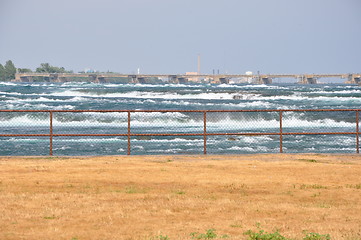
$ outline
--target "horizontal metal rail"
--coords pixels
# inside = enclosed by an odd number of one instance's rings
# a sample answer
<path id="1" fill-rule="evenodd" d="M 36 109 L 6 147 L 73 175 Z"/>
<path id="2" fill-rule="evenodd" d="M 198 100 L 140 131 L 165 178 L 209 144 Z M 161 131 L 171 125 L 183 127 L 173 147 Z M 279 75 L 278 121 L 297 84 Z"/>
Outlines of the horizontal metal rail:
<path id="1" fill-rule="evenodd" d="M 273 109 L 271 110 L 0 110 L 0 113 L 49 113 L 49 134 L 0 134 L 0 137 L 49 137 L 49 155 L 53 155 L 53 137 L 118 137 L 120 136 L 128 138 L 128 149 L 127 154 L 131 155 L 131 137 L 144 136 L 203 136 L 204 146 L 203 153 L 207 155 L 207 136 L 266 136 L 264 135 L 273 136 L 280 136 L 280 153 L 283 153 L 283 136 L 298 135 L 356 135 L 356 153 L 359 153 L 359 137 L 360 133 L 359 128 L 359 113 L 361 109 Z M 57 134 L 53 133 L 53 113 L 128 113 L 127 120 L 128 125 L 127 128 L 127 133 L 111 134 Z M 203 131 L 198 133 L 131 133 L 131 113 L 152 113 L 154 112 L 165 113 L 169 112 L 174 113 L 174 112 L 183 113 L 203 113 Z M 355 121 L 355 131 L 349 132 L 283 132 L 283 113 L 286 112 L 356 112 Z M 275 132 L 225 132 L 215 133 L 207 132 L 207 113 L 226 113 L 230 113 L 273 112 L 279 113 L 279 131 Z"/>
<path id="2" fill-rule="evenodd" d="M 263 136 L 268 135 L 266 136 L 275 135 L 352 135 L 361 134 L 361 132 L 357 133 L 358 132 L 290 132 L 279 134 L 281 133 L 277 133 L 271 132 L 273 133 L 184 133 L 186 134 L 180 133 L 141 133 L 134 133 L 128 134 L 131 136 L 205 136 L 203 135 L 210 136 Z M 100 137 L 123 136 L 129 136 L 126 134 L 0 134 L 0 137 L 47 137 L 51 136 L 56 137 L 84 137 L 88 136 L 93 137 Z"/>
<path id="3" fill-rule="evenodd" d="M 93 112 L 91 113 L 98 112 L 102 113 L 107 112 L 132 112 L 130 113 L 141 112 L 145 113 L 154 112 L 162 112 L 160 113 L 169 112 L 196 112 L 201 113 L 208 112 L 206 113 L 219 112 L 228 112 L 232 113 L 237 112 L 289 112 L 354 112 L 361 111 L 361 109 L 268 109 L 261 109 L 257 110 L 0 110 L 0 112 L 32 112 L 47 113 L 54 112 L 52 113 L 60 112 L 64 113 L 65 112 Z"/>

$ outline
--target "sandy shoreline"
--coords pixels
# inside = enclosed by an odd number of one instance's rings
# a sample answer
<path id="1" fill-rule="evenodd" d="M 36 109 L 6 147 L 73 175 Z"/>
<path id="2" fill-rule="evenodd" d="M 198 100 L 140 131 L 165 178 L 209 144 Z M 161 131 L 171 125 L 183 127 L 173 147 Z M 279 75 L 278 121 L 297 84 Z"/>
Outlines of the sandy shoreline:
<path id="1" fill-rule="evenodd" d="M 214 229 L 221 235 L 226 235 L 231 239 L 245 239 L 244 232 L 250 229 L 257 230 L 256 225 L 267 231 L 279 230 L 284 236 L 301 240 L 305 232 L 314 232 L 331 235 L 332 239 L 361 239 L 361 156 L 354 154 L 257 154 L 255 155 L 211 155 L 125 156 L 49 157 L 0 157 L 0 239 L 157 239 L 161 236 L 167 236 L 171 239 L 191 239 L 190 234 L 194 232 L 204 233 L 209 229 Z"/>

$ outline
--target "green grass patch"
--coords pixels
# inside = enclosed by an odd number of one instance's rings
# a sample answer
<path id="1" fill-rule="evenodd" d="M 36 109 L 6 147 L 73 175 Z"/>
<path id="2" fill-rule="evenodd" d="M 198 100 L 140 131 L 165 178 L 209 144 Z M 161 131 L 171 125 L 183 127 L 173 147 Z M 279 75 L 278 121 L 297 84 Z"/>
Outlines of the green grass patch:
<path id="1" fill-rule="evenodd" d="M 263 230 L 254 231 L 250 230 L 247 231 L 243 234 L 248 236 L 248 240 L 290 240 L 290 239 L 283 236 L 277 231 L 273 232 L 274 233 L 269 233 Z"/>
<path id="2" fill-rule="evenodd" d="M 303 185 L 300 185 L 300 189 L 326 189 L 329 187 L 321 185 L 317 184 L 313 184 L 309 185 L 305 184 L 301 184 Z"/>
<path id="3" fill-rule="evenodd" d="M 146 190 L 141 188 L 139 188 L 135 186 L 127 186 L 124 191 L 126 192 L 124 193 L 130 194 L 145 193 L 146 193 Z"/>
<path id="4" fill-rule="evenodd" d="M 295 240 L 291 238 L 288 238 L 280 234 L 278 230 L 277 230 L 273 232 L 266 232 L 265 230 L 261 229 L 260 223 L 256 223 L 257 230 L 256 231 L 252 230 L 249 230 L 243 233 L 244 235 L 248 236 L 247 240 Z M 310 232 L 305 231 L 302 232 L 306 235 L 301 239 L 304 240 L 330 240 L 331 238 L 329 234 L 322 234 Z"/>
<path id="5" fill-rule="evenodd" d="M 166 234 L 165 236 L 161 234 L 161 235 L 156 236 L 150 239 L 153 240 L 170 240 L 170 239 Z"/>
<path id="6" fill-rule="evenodd" d="M 234 223 L 236 224 L 231 224 L 230 227 L 235 228 L 240 228 L 244 227 L 240 224 Z"/>
<path id="7" fill-rule="evenodd" d="M 321 203 L 314 205 L 319 208 L 331 208 L 331 205 L 329 204 L 324 203 Z"/>
<path id="8" fill-rule="evenodd" d="M 205 232 L 207 233 L 202 233 L 194 232 L 189 235 L 193 238 L 191 239 L 210 239 L 223 238 L 221 239 L 229 238 L 229 236 L 227 235 L 219 235 L 217 234 L 215 229 L 209 229 Z"/>
<path id="9" fill-rule="evenodd" d="M 319 192 L 314 194 L 313 193 L 312 197 L 317 197 L 321 195 L 321 193 Z"/>
<path id="10" fill-rule="evenodd" d="M 243 235 L 247 236 L 247 240 L 295 240 L 295 239 L 284 236 L 277 230 L 273 232 L 267 232 L 261 228 L 260 223 L 256 223 L 257 230 L 249 230 L 243 233 Z M 231 237 L 225 234 L 221 235 L 217 234 L 215 229 L 209 229 L 204 233 L 194 232 L 190 234 L 191 239 L 226 239 Z M 331 236 L 328 234 L 322 234 L 311 232 L 304 230 L 303 232 L 304 236 L 301 240 L 331 240 Z M 150 240 L 170 240 L 170 237 L 161 234 L 157 236 L 151 237 Z M 239 225 L 231 225 L 231 227 L 242 227 Z"/>
<path id="11" fill-rule="evenodd" d="M 313 159 L 297 159 L 298 161 L 309 162 L 313 163 L 317 163 L 317 160 Z"/>
<path id="12" fill-rule="evenodd" d="M 178 195 L 182 195 L 186 194 L 186 192 L 181 190 L 177 190 L 173 192 Z"/>
<path id="13" fill-rule="evenodd" d="M 348 184 L 347 186 L 346 184 L 346 188 L 360 189 L 361 189 L 361 184 L 357 184 L 353 185 L 352 184 Z"/>
<path id="14" fill-rule="evenodd" d="M 304 236 L 303 240 L 330 240 L 331 238 L 329 234 L 325 234 L 323 235 L 318 233 L 314 233 L 310 232 L 312 233 L 307 233 L 305 237 Z"/>

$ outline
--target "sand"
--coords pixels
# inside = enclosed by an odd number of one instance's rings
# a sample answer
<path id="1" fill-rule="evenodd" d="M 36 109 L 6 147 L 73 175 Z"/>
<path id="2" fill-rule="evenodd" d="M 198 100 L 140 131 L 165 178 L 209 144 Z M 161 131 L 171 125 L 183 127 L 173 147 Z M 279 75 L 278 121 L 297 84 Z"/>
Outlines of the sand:
<path id="1" fill-rule="evenodd" d="M 192 239 L 190 234 L 195 232 L 202 233 L 214 228 L 219 237 L 226 235 L 230 239 L 246 239 L 244 231 L 262 229 L 271 232 L 278 230 L 281 234 L 289 238 L 300 239 L 308 232 L 314 232 L 331 235 L 332 239 L 361 239 L 361 155 L 287 154 L 257 154 L 255 155 L 138 156 L 66 157 L 0 157 L 0 239 L 161 239 Z"/>

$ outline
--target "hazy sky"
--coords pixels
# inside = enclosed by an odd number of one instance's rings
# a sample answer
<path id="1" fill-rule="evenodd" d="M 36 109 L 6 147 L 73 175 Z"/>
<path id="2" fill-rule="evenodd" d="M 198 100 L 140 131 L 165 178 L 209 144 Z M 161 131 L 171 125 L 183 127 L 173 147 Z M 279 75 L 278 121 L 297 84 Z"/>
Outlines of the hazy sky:
<path id="1" fill-rule="evenodd" d="M 187 71 L 197 71 L 197 55 L 201 54 L 201 73 L 211 73 L 214 68 L 229 73 L 243 73 L 247 71 L 266 73 L 338 73 L 361 72 L 361 0 L 60 0 L 0 0 L 0 63 L 4 64 L 6 60 L 11 59 L 17 67 L 35 68 L 44 62 L 78 71 L 88 68 L 104 71 L 108 70 L 124 73 L 135 72 L 139 66 L 141 73 L 183 73 Z"/>

